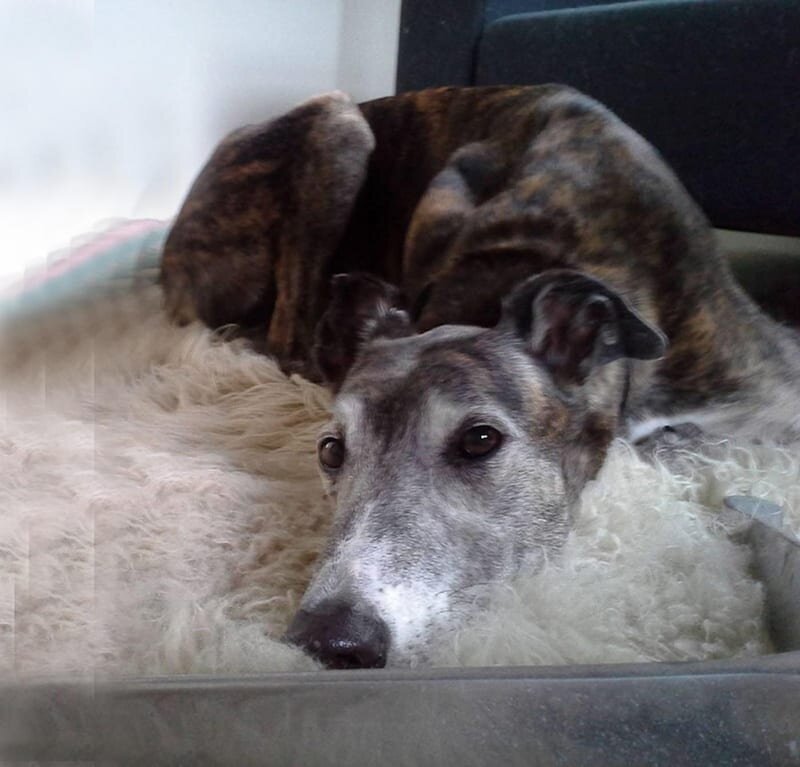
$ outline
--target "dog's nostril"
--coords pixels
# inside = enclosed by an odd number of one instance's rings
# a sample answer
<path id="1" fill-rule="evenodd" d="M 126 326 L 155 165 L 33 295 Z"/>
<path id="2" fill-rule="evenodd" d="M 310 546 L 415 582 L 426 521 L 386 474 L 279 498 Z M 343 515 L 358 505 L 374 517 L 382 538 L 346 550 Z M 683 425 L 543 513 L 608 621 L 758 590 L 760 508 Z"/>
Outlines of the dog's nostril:
<path id="1" fill-rule="evenodd" d="M 384 621 L 355 610 L 346 604 L 326 602 L 309 611 L 299 610 L 284 637 L 286 641 L 301 647 L 329 668 L 336 669 L 383 668 L 386 664 L 389 641 L 388 629 Z"/>

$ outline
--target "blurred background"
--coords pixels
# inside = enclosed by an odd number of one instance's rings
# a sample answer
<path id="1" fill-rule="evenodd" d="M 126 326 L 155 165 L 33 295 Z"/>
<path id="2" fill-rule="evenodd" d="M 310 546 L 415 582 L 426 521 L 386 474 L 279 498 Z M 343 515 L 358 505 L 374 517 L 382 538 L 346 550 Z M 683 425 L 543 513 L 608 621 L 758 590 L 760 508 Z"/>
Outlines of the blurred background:
<path id="1" fill-rule="evenodd" d="M 393 93 L 400 11 L 400 0 L 0 0 L 0 97 L 3 107 L 0 123 L 0 286 L 105 220 L 123 217 L 172 217 L 192 180 L 218 140 L 234 127 L 274 116 L 309 96 L 339 87 L 360 101 Z"/>

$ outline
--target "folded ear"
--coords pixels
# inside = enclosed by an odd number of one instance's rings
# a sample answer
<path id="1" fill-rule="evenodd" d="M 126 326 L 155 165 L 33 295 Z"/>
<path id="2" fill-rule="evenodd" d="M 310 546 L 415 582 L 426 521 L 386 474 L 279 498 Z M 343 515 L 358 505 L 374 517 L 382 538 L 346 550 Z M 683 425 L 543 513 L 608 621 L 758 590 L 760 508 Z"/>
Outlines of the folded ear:
<path id="1" fill-rule="evenodd" d="M 398 288 L 366 273 L 335 274 L 331 282 L 329 304 L 316 328 L 313 359 L 325 381 L 337 390 L 355 361 L 363 345 L 378 338 L 395 338 L 411 335 L 413 331 L 408 314 L 404 307 L 405 302 Z"/>
<path id="2" fill-rule="evenodd" d="M 530 351 L 548 369 L 558 384 L 582 384 L 595 368 L 621 358 L 640 359 L 655 359 L 664 355 L 667 343 L 665 335 L 642 318 L 626 300 L 603 282 L 573 270 L 549 270 L 525 281 L 504 299 L 500 324 L 512 329 L 527 341 Z"/>
<path id="3" fill-rule="evenodd" d="M 325 270 L 341 237 L 366 174 L 367 164 L 375 139 L 359 108 L 344 93 L 334 92 L 310 100 L 277 119 L 235 131 L 219 145 L 193 185 L 171 229 L 162 257 L 162 281 L 168 311 L 177 322 L 198 318 L 213 328 L 232 323 L 250 327 L 269 327 L 269 350 L 281 357 L 309 350 L 314 323 L 322 308 L 315 305 L 324 290 Z"/>

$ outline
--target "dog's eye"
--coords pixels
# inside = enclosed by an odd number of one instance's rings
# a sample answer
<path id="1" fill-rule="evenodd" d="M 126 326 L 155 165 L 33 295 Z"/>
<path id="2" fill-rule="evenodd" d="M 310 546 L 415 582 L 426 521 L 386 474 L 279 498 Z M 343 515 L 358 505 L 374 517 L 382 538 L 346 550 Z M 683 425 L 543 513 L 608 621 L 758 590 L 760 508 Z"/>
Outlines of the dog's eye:
<path id="1" fill-rule="evenodd" d="M 320 442 L 318 446 L 318 455 L 320 463 L 327 469 L 335 470 L 341 467 L 344 461 L 345 453 L 344 440 L 333 437 L 325 437 Z"/>
<path id="2" fill-rule="evenodd" d="M 503 440 L 502 434 L 496 429 L 488 425 L 478 425 L 465 430 L 460 437 L 459 446 L 460 450 L 465 457 L 470 458 L 481 458 L 487 456 L 499 448 Z"/>

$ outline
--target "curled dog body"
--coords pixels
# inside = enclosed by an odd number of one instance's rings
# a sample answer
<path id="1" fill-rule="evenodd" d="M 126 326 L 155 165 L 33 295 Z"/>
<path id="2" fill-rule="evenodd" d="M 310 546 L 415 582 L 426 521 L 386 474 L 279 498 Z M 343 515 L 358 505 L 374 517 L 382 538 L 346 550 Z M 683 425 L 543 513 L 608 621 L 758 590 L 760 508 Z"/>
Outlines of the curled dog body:
<path id="1" fill-rule="evenodd" d="M 602 466 L 609 443 L 617 434 L 639 437 L 671 423 L 697 422 L 705 430 L 776 436 L 800 429 L 795 410 L 800 363 L 796 339 L 762 314 L 733 281 L 702 213 L 654 149 L 604 107 L 566 87 L 437 89 L 355 105 L 340 93 L 315 99 L 276 121 L 233 135 L 216 152 L 192 189 L 167 241 L 161 272 L 168 309 L 177 320 L 198 317 L 213 326 L 236 322 L 285 366 L 326 382 L 335 393 L 332 422 L 319 439 L 322 476 L 336 507 L 331 539 L 287 636 L 331 667 L 373 667 L 419 660 L 434 633 L 456 621 L 463 595 L 477 585 L 506 579 L 559 553 L 582 489 Z"/>
<path id="2" fill-rule="evenodd" d="M 317 345 L 320 368 L 336 370 L 333 420 L 319 439 L 321 473 L 337 508 L 329 547 L 288 635 L 335 668 L 403 663 L 420 655 L 434 630 L 451 623 L 472 586 L 510 578 L 522 568 L 534 569 L 560 549 L 568 533 L 573 506 L 584 484 L 597 472 L 615 432 L 625 385 L 627 358 L 652 359 L 664 353 L 664 338 L 606 286 L 577 272 L 553 269 L 523 283 L 505 300 L 503 314 L 494 329 L 445 324 L 421 334 L 414 333 L 407 315 L 390 304 L 392 289 L 376 290 L 376 279 L 358 274 L 338 279 L 320 331 L 344 309 L 361 318 L 360 325 L 343 325 L 341 332 L 356 336 L 351 368 L 327 364 L 327 353 L 353 342 Z"/>

